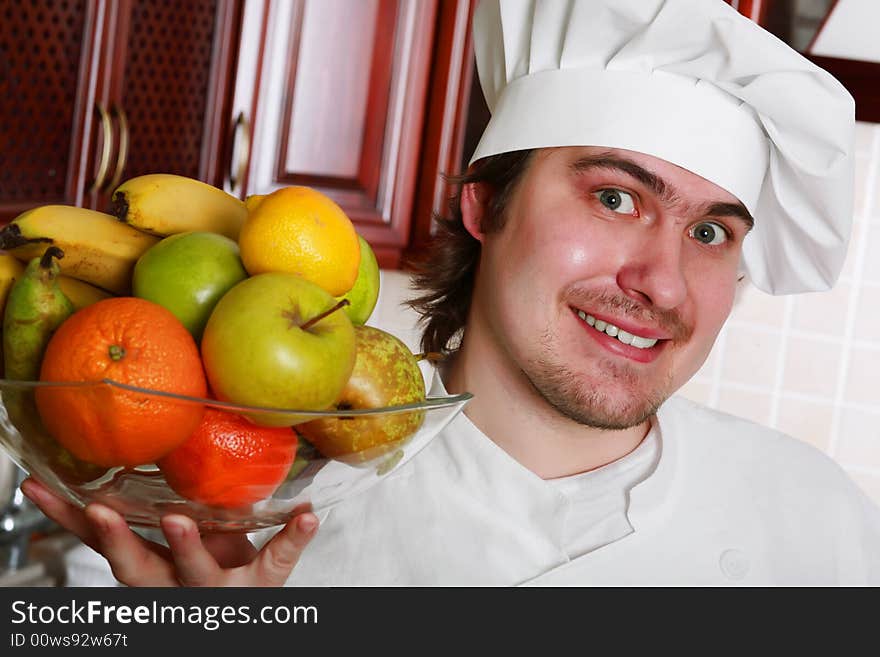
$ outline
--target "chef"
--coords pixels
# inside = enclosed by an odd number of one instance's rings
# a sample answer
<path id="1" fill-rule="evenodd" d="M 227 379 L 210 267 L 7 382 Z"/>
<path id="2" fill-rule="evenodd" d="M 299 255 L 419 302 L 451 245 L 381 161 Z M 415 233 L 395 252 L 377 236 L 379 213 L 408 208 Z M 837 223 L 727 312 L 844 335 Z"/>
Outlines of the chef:
<path id="1" fill-rule="evenodd" d="M 307 513 L 278 532 L 257 536 L 252 563 L 225 569 L 217 545 L 203 546 L 190 522 L 167 525 L 171 556 L 149 560 L 115 513 L 105 509 L 78 515 L 31 484 L 27 487 L 48 513 L 75 528 L 113 563 L 115 575 L 127 584 L 219 584 L 240 582 L 298 585 L 576 585 L 880 585 L 880 511 L 831 459 L 802 441 L 674 396 L 676 391 L 701 367 L 731 310 L 737 286 L 743 278 L 772 295 L 826 290 L 836 282 L 846 252 L 852 219 L 854 107 L 852 97 L 829 75 L 720 0 L 482 0 L 474 15 L 473 32 L 479 77 L 492 116 L 460 185 L 457 211 L 444 223 L 414 303 L 425 319 L 424 349 L 447 352 L 434 377 L 432 394 L 472 392 L 472 400 L 433 442 L 376 486 L 321 513 L 318 531 L 306 533 Z"/>

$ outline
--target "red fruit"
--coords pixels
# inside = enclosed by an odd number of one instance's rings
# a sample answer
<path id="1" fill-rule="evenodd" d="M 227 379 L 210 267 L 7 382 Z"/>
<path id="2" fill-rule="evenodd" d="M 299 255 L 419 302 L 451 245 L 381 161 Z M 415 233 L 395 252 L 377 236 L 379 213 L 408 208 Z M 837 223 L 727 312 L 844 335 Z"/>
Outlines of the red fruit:
<path id="1" fill-rule="evenodd" d="M 291 427 L 264 427 L 253 424 L 239 415 L 207 407 L 202 421 L 193 434 L 179 447 L 157 462 L 170 487 L 187 499 L 207 505 L 229 508 L 242 507 L 269 497 L 285 478 L 295 458 L 298 443 L 296 434 Z"/>

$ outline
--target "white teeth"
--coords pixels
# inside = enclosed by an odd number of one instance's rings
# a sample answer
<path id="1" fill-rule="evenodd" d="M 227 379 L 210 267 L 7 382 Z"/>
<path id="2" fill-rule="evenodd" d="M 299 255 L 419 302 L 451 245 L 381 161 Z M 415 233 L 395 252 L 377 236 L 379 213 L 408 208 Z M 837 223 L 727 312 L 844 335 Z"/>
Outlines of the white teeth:
<path id="1" fill-rule="evenodd" d="M 634 335 L 625 331 L 620 330 L 617 336 L 618 340 L 627 345 L 631 345 L 633 340 Z"/>
<path id="2" fill-rule="evenodd" d="M 642 349 L 653 347 L 658 341 L 657 339 L 641 337 L 627 332 L 612 324 L 597 319 L 581 310 L 576 314 L 589 325 L 600 331 L 604 332 L 611 337 L 615 337 L 623 343 L 629 345 Z"/>

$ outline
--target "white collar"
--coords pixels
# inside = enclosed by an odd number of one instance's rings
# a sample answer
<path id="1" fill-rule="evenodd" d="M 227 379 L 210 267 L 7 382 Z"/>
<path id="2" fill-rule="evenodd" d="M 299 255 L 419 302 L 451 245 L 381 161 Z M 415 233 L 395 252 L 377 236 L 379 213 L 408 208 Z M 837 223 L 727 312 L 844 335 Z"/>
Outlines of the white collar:
<path id="1" fill-rule="evenodd" d="M 551 533 L 559 526 L 568 503 L 564 496 L 553 486 L 519 463 L 474 425 L 462 411 L 436 438 L 432 450 L 442 450 L 456 477 L 462 484 L 474 488 L 492 502 L 493 506 L 514 516 L 526 515 L 528 521 Z M 678 432 L 682 430 L 680 419 L 676 413 L 674 399 L 665 403 L 656 416 L 656 424 L 661 451 L 658 464 L 653 473 L 630 490 L 629 520 L 636 531 L 661 520 L 677 490 L 675 485 L 680 459 Z M 430 389 L 430 396 L 444 396 L 448 394 L 439 373 L 435 369 Z"/>

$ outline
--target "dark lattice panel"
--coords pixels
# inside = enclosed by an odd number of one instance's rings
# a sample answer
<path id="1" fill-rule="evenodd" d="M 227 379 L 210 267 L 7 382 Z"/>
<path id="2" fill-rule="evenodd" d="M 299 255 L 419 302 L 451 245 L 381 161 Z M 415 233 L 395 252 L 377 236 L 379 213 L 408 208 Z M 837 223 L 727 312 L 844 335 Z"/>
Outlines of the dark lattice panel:
<path id="1" fill-rule="evenodd" d="M 71 133 L 76 102 L 79 64 L 82 52 L 86 0 L 0 0 L 0 198 L 3 202 L 30 201 L 57 201 L 63 199 L 70 161 Z"/>
<path id="2" fill-rule="evenodd" d="M 124 171 L 123 179 L 147 173 L 162 172 L 198 177 L 200 156 L 211 63 L 217 0 L 188 0 L 184 2 L 137 2 L 133 9 L 123 96 L 123 104 L 129 118 L 131 137 L 128 164 Z"/>

